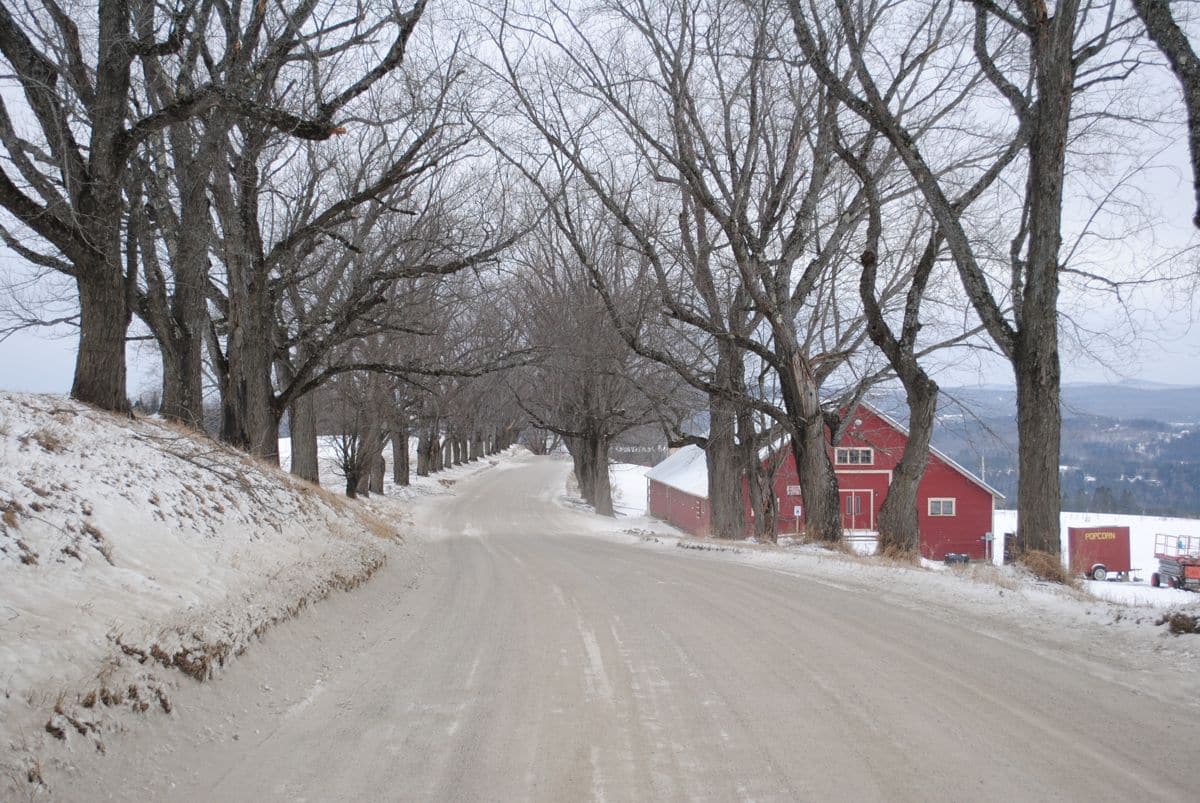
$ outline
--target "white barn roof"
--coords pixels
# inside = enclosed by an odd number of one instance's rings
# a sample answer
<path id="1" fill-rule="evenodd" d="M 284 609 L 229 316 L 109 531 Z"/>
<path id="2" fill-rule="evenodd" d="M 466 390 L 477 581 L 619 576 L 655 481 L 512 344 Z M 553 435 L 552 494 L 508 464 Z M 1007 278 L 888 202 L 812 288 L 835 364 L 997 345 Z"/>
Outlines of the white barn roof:
<path id="1" fill-rule="evenodd" d="M 708 485 L 705 452 L 696 445 L 688 445 L 680 449 L 650 469 L 645 475 L 648 480 L 653 480 L 694 496 L 707 498 Z"/>

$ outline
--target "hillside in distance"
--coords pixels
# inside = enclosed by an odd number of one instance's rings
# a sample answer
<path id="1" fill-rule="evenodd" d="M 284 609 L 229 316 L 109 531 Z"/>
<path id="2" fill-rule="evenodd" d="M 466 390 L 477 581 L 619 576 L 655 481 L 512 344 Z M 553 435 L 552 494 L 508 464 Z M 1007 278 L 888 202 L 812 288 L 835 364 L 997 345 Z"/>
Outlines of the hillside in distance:
<path id="1" fill-rule="evenodd" d="M 1118 384 L 1083 383 L 1063 387 L 1062 477 L 1064 510 L 1138 514 L 1200 516 L 1200 387 L 1127 382 Z M 1008 496 L 1008 506 L 1016 503 L 1017 437 L 1015 419 L 1015 389 L 997 386 L 944 388 L 935 444 Z"/>
<path id="2" fill-rule="evenodd" d="M 1171 385 L 1158 383 L 1126 381 L 1119 383 L 1067 383 L 1062 388 L 1063 418 L 1089 416 L 1121 420 L 1144 419 L 1167 423 L 1200 424 L 1200 386 Z M 956 402 L 984 419 L 1014 415 L 1016 403 L 1015 387 L 996 385 L 973 386 L 947 387 L 942 389 L 943 406 L 951 406 Z"/>

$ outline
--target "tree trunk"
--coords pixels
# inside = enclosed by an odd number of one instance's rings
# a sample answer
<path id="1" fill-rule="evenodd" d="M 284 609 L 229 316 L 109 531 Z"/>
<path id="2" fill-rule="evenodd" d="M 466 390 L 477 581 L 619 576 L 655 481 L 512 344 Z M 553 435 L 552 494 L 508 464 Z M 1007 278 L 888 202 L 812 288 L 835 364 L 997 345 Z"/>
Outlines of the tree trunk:
<path id="1" fill-rule="evenodd" d="M 410 486 L 409 441 L 408 426 L 399 419 L 394 422 L 391 438 L 393 454 L 393 478 L 396 485 L 402 487 Z"/>
<path id="2" fill-rule="evenodd" d="M 609 517 L 615 517 L 611 488 L 611 483 L 609 471 L 609 439 L 602 435 L 592 439 L 591 443 L 593 467 L 592 475 L 593 487 L 593 505 L 597 514 Z"/>
<path id="3" fill-rule="evenodd" d="M 428 428 L 422 427 L 419 432 L 418 438 L 417 455 L 417 475 L 421 477 L 428 476 L 432 472 L 430 440 L 432 436 L 431 432 Z"/>
<path id="4" fill-rule="evenodd" d="M 205 136 L 203 154 L 189 159 L 180 169 L 181 208 L 175 247 L 171 253 L 174 282 L 167 319 L 169 332 L 156 333 L 160 342 L 166 339 L 170 345 L 161 349 L 164 363 L 162 416 L 196 428 L 203 427 L 203 351 L 205 331 L 210 321 L 207 305 L 208 279 L 208 254 L 212 233 L 208 187 L 214 143 Z M 176 149 L 191 146 L 191 139 L 181 125 L 171 130 Z"/>
<path id="5" fill-rule="evenodd" d="M 228 392 L 223 401 L 222 440 L 268 461 L 278 464 L 278 419 L 271 409 L 274 399 L 271 381 L 273 360 L 270 327 L 266 320 L 244 321 L 230 329 L 228 351 Z M 231 297 L 231 308 L 235 305 Z"/>
<path id="6" fill-rule="evenodd" d="M 430 471 L 434 473 L 440 472 L 445 466 L 442 465 L 442 435 L 435 429 L 430 435 Z"/>
<path id="7" fill-rule="evenodd" d="M 1072 58 L 1073 28 L 1066 19 L 1058 19 L 1036 30 L 1035 52 L 1040 68 L 1037 73 L 1038 105 L 1037 125 L 1029 145 L 1029 237 L 1027 278 L 1016 311 L 1020 326 L 1016 334 L 1012 358 L 1017 388 L 1018 426 L 1018 535 L 1020 547 L 1060 554 L 1061 488 L 1059 470 L 1061 442 L 1060 369 L 1058 346 L 1058 299 L 1064 177 L 1075 67 Z"/>
<path id="8" fill-rule="evenodd" d="M 197 429 L 203 429 L 203 337 L 201 333 L 193 337 L 172 326 L 175 333 L 174 341 L 166 345 L 159 343 L 162 365 L 162 403 L 160 414 L 166 419 L 176 421 Z"/>
<path id="9" fill-rule="evenodd" d="M 372 468 L 369 487 L 372 493 L 383 494 L 384 480 L 386 472 L 386 461 L 381 453 L 375 459 Z"/>
<path id="10" fill-rule="evenodd" d="M 124 279 L 120 272 L 98 265 L 95 270 L 80 275 L 77 281 L 80 309 L 80 338 L 71 393 L 72 398 L 105 410 L 127 413 L 130 408 L 126 393 L 126 373 L 125 340 L 129 320 Z"/>
<path id="11" fill-rule="evenodd" d="M 1061 493 L 1059 466 L 1059 450 L 1061 438 L 1061 418 L 1058 352 L 1048 344 L 1041 344 L 1041 349 L 1031 344 L 1029 357 L 1021 349 L 1014 363 L 1017 387 L 1018 429 L 1018 544 L 1020 550 L 1040 550 L 1056 554 L 1061 551 L 1060 523 Z"/>
<path id="12" fill-rule="evenodd" d="M 591 465 L 592 456 L 589 454 L 586 440 L 581 437 L 567 437 L 566 442 L 568 452 L 572 458 L 574 473 L 581 496 L 586 503 L 591 504 L 593 485 Z"/>
<path id="13" fill-rule="evenodd" d="M 593 507 L 598 514 L 611 517 L 615 516 L 608 465 L 609 461 L 609 442 L 607 436 L 589 434 L 584 436 L 570 437 L 566 439 L 568 450 L 573 459 L 575 474 L 583 500 Z"/>
<path id="14" fill-rule="evenodd" d="M 809 540 L 824 543 L 838 543 L 842 536 L 839 504 L 838 483 L 827 453 L 823 419 L 819 414 L 815 420 L 805 421 L 800 437 L 792 440 L 793 455 L 797 465 L 802 496 L 805 535 Z"/>
<path id="15" fill-rule="evenodd" d="M 796 433 L 791 442 L 801 488 L 805 534 L 808 540 L 829 544 L 840 542 L 842 535 L 838 481 L 829 457 L 824 416 L 820 405 L 819 386 L 806 360 L 797 352 L 792 352 L 785 363 L 788 369 L 781 371 L 782 393 L 787 411 Z M 783 340 L 776 334 L 777 343 Z"/>
<path id="16" fill-rule="evenodd" d="M 381 492 L 382 478 L 378 464 L 382 458 L 383 442 L 382 423 L 375 411 L 370 411 L 370 418 L 360 436 L 359 450 L 356 456 L 355 472 L 359 475 L 356 488 L 359 495 L 368 496 L 373 492 Z M 378 483 L 375 482 L 378 474 Z"/>
<path id="17" fill-rule="evenodd" d="M 914 376 L 905 381 L 906 398 L 909 411 L 909 436 L 902 455 L 892 475 L 884 502 L 879 512 L 877 551 L 881 554 L 904 556 L 916 556 L 920 547 L 918 498 L 919 486 L 926 469 L 936 415 L 938 386 L 921 371 L 919 376 Z"/>
<path id="18" fill-rule="evenodd" d="M 755 538 L 761 542 L 775 543 L 777 539 L 777 522 L 778 504 L 771 479 L 760 458 L 756 442 L 753 415 L 749 409 L 743 408 L 737 412 L 738 430 L 738 448 L 740 455 L 740 463 L 745 479 L 747 493 L 753 515 L 753 526 Z"/>
<path id="19" fill-rule="evenodd" d="M 313 483 L 319 483 L 318 437 L 315 395 L 310 393 L 295 399 L 290 408 L 290 423 L 291 457 L 290 473 Z"/>
<path id="20" fill-rule="evenodd" d="M 745 537 L 745 527 L 742 482 L 743 477 L 735 435 L 737 408 L 732 396 L 709 395 L 709 431 L 705 452 L 708 486 L 711 534 L 717 538 L 739 539 Z M 734 373 L 742 370 L 735 347 L 720 343 L 714 382 L 718 387 L 732 390 L 741 385 Z"/>

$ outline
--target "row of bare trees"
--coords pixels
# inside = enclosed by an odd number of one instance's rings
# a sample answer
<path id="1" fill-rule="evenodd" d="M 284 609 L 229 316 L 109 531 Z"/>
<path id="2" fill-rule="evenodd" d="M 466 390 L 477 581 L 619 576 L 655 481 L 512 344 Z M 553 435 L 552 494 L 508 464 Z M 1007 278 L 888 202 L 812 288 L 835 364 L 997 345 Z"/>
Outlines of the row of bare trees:
<path id="1" fill-rule="evenodd" d="M 479 456 L 530 424 L 563 439 L 588 502 L 611 513 L 607 450 L 623 433 L 653 424 L 673 443 L 705 448 L 715 531 L 744 533 L 742 477 L 747 477 L 756 532 L 773 538 L 774 496 L 759 453 L 767 443 L 786 442 L 799 470 L 808 536 L 826 542 L 840 537 L 838 480 L 829 454 L 871 386 L 892 379 L 904 387 L 911 435 L 879 521 L 883 548 L 908 553 L 918 544 L 916 493 L 937 419 L 937 369 L 967 350 L 989 350 L 1010 363 L 1018 392 L 1021 540 L 1027 547 L 1058 550 L 1062 292 L 1123 291 L 1131 275 L 1104 253 L 1128 231 L 1132 181 L 1175 110 L 1152 107 L 1151 63 L 1164 56 L 1193 111 L 1197 61 L 1175 10 L 1154 0 L 966 0 L 702 0 L 472 3 L 470 15 L 415 2 L 104 0 L 75 8 L 47 0 L 14 8 L 0 1 L 0 52 L 9 69 L 0 103 L 0 237 L 34 272 L 69 277 L 78 294 L 80 345 L 72 395 L 110 410 L 126 409 L 125 347 L 132 325 L 147 332 L 161 354 L 163 415 L 199 426 L 207 391 L 219 401 L 221 439 L 274 461 L 281 420 L 290 421 L 293 472 L 317 480 L 317 435 L 336 434 L 348 492 L 368 491 L 389 442 L 397 481 L 408 472 L 408 440 L 415 437 L 418 474 Z M 701 409 L 707 431 L 687 426 Z"/>
<path id="2" fill-rule="evenodd" d="M 707 399 L 709 434 L 685 438 L 706 447 L 714 531 L 728 535 L 743 533 L 741 477 L 760 463 L 753 456 L 765 430 L 786 436 L 798 467 L 809 537 L 828 542 L 840 537 L 837 478 L 829 456 L 847 423 L 843 416 L 880 379 L 898 379 L 908 402 L 910 436 L 879 521 L 881 548 L 912 553 L 918 542 L 916 490 L 927 460 L 939 395 L 934 370 L 963 349 L 990 349 L 1010 363 L 1018 392 L 1021 540 L 1028 549 L 1059 550 L 1060 291 L 1110 290 L 1118 300 L 1132 273 L 1097 256 L 1097 244 L 1120 239 L 1125 223 L 1114 210 L 1129 196 L 1128 169 L 1167 125 L 1161 113 L 1144 108 L 1149 44 L 1135 11 L 1116 2 L 940 0 L 901 2 L 688 0 L 648 3 L 614 2 L 580 5 L 552 2 L 495 15 L 491 72 L 508 93 L 511 115 L 504 151 L 537 190 L 629 351 L 668 369 Z M 633 308 L 620 296 L 633 279 L 643 284 L 642 302 Z M 600 230 L 623 265 L 614 273 L 595 235 Z M 1187 51 L 1170 62 L 1183 78 L 1190 63 Z M 752 412 L 770 424 L 754 427 Z"/>
<path id="3" fill-rule="evenodd" d="M 34 271 L 71 277 L 77 291 L 79 346 L 72 396 L 108 410 L 126 411 L 126 342 L 138 328 L 155 341 L 162 363 L 162 415 L 200 428 L 208 396 L 220 404 L 219 438 L 269 461 L 277 461 L 279 423 L 290 417 L 294 473 L 317 480 L 317 438 L 334 398 L 354 397 L 357 412 L 368 410 L 355 451 L 368 466 L 406 415 L 429 437 L 441 438 L 447 387 L 518 359 L 513 340 L 478 302 L 498 255 L 517 239 L 528 211 L 509 195 L 502 165 L 477 144 L 476 125 L 484 109 L 458 40 L 442 40 L 426 3 L 256 2 L 233 0 L 110 0 L 67 6 L 50 0 L 14 8 L 0 3 L 0 51 L 8 67 L 0 104 L 0 141 L 6 157 L 0 173 L 0 236 Z M 485 415 L 457 424 L 456 439 L 472 438 L 476 454 L 502 440 Z"/>

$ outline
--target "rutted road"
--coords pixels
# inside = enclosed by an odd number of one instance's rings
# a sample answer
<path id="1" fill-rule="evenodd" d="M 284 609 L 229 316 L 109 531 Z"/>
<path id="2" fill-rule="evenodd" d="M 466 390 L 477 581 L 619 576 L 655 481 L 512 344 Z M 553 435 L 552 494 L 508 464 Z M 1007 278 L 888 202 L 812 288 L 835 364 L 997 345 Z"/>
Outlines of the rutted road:
<path id="1" fill-rule="evenodd" d="M 174 717 L 157 716 L 112 745 L 107 757 L 88 757 L 56 790 L 77 799 L 280 800 L 913 800 L 1192 800 L 1200 786 L 1200 709 L 1184 682 L 1150 696 L 1135 693 L 1094 662 L 1053 655 L 986 634 L 969 612 L 931 617 L 917 606 L 893 606 L 859 590 L 691 554 L 647 550 L 580 534 L 591 526 L 581 515 L 553 503 L 569 464 L 530 457 L 460 483 L 461 494 L 425 504 L 413 528 L 421 536 L 421 567 L 392 565 L 365 589 L 335 597 L 275 631 L 205 689 L 182 689 Z"/>

